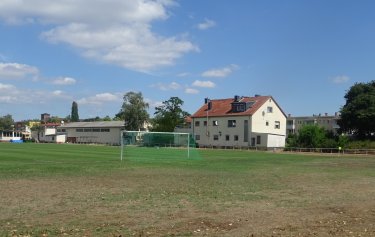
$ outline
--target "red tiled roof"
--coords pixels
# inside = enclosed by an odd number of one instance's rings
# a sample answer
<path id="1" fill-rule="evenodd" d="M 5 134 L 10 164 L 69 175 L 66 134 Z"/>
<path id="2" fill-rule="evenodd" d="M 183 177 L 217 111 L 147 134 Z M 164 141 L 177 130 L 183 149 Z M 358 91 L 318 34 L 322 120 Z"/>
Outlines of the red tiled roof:
<path id="1" fill-rule="evenodd" d="M 272 97 L 270 96 L 257 96 L 255 97 L 240 97 L 239 103 L 240 102 L 254 102 L 254 103 L 250 108 L 243 112 L 232 112 L 232 107 L 231 103 L 235 102 L 234 98 L 224 99 L 216 99 L 210 100 L 212 104 L 212 108 L 208 111 L 208 115 L 211 117 L 232 116 L 236 116 L 253 115 L 268 99 L 272 99 Z M 204 117 L 208 116 L 207 115 L 208 104 L 204 104 L 200 109 L 191 116 L 193 118 Z"/>

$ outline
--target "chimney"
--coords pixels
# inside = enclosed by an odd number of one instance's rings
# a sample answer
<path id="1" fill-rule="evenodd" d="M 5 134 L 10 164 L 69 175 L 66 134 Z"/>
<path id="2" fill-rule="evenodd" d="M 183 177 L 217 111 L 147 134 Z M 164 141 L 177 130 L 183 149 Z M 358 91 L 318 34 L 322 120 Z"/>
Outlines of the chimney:
<path id="1" fill-rule="evenodd" d="M 206 97 L 204 100 L 204 103 L 207 104 L 210 100 L 210 99 Z"/>
<path id="2" fill-rule="evenodd" d="M 240 96 L 236 95 L 234 97 L 234 102 L 238 102 L 240 98 Z"/>

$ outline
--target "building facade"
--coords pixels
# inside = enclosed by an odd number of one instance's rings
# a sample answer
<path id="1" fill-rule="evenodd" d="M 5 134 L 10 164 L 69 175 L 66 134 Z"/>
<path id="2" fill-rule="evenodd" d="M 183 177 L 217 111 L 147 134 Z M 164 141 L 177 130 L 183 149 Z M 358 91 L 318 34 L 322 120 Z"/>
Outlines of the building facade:
<path id="1" fill-rule="evenodd" d="M 237 96 L 227 99 L 217 99 L 213 100 L 205 99 L 204 105 L 195 113 L 191 116 L 192 120 L 192 132 L 195 138 L 197 144 L 201 147 L 247 147 L 276 148 L 280 148 L 285 146 L 286 130 L 286 115 L 271 96 L 261 96 L 257 95 L 253 97 L 243 97 Z"/>
<path id="2" fill-rule="evenodd" d="M 66 135 L 66 142 L 73 143 L 93 143 L 98 144 L 117 145 L 121 145 L 121 131 L 125 129 L 124 121 L 101 121 L 97 122 L 77 122 L 69 123 L 62 125 L 57 128 L 57 135 Z"/>
<path id="3" fill-rule="evenodd" d="M 317 125 L 324 128 L 324 129 L 333 133 L 333 134 L 337 134 L 338 133 L 338 129 L 340 128 L 337 122 L 340 118 L 340 114 L 338 113 L 333 114 L 335 115 L 328 115 L 326 112 L 324 115 L 318 114 L 320 115 L 306 116 L 300 116 L 294 117 L 290 115 L 288 115 L 287 122 L 287 135 L 294 134 L 298 134 L 298 132 L 301 128 L 302 126 L 307 125 Z"/>

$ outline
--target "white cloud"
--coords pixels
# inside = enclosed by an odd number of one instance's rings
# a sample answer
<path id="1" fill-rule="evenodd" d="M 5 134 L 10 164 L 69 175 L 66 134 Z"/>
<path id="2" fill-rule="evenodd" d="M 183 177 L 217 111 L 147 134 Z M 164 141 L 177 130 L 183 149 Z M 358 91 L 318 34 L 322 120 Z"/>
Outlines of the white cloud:
<path id="1" fill-rule="evenodd" d="M 197 26 L 197 28 L 201 30 L 205 30 L 213 27 L 216 26 L 216 22 L 212 20 L 208 19 L 205 19 L 205 21 L 201 23 L 200 22 Z"/>
<path id="2" fill-rule="evenodd" d="M 77 81 L 73 78 L 67 77 L 64 77 L 56 79 L 53 81 L 53 84 L 58 85 L 74 85 L 76 82 Z"/>
<path id="3" fill-rule="evenodd" d="M 216 86 L 214 82 L 210 81 L 203 81 L 197 80 L 193 82 L 192 85 L 198 87 L 210 88 L 214 88 Z"/>
<path id="4" fill-rule="evenodd" d="M 230 75 L 231 73 L 239 68 L 240 67 L 234 64 L 232 64 L 228 66 L 223 68 L 213 69 L 206 71 L 201 74 L 204 77 L 215 77 L 217 78 L 222 77 L 226 77 Z"/>
<path id="5" fill-rule="evenodd" d="M 152 85 L 151 86 L 151 87 L 158 88 L 160 90 L 166 91 L 173 90 L 177 90 L 181 88 L 181 85 L 179 83 L 175 82 L 171 82 L 170 84 L 159 83 Z"/>
<path id="6" fill-rule="evenodd" d="M 11 90 L 16 88 L 12 85 L 8 84 L 4 84 L 0 83 L 0 91 L 5 90 L 3 91 L 7 90 Z"/>
<path id="7" fill-rule="evenodd" d="M 21 79 L 30 76 L 36 77 L 39 73 L 39 70 L 35 67 L 24 64 L 14 63 L 0 63 L 0 79 Z"/>
<path id="8" fill-rule="evenodd" d="M 0 83 L 0 101 L 5 103 L 16 104 L 38 104 L 49 103 L 56 99 L 67 99 L 71 100 L 72 97 L 59 90 L 53 91 L 39 90 L 31 89 L 19 88 L 13 85 Z"/>
<path id="9" fill-rule="evenodd" d="M 82 104 L 83 105 L 88 104 L 97 105 L 101 105 L 105 103 L 114 102 L 120 102 L 122 99 L 122 97 L 120 93 L 112 94 L 114 93 L 100 93 L 102 94 L 97 94 L 93 96 L 85 98 L 82 98 L 77 101 L 78 104 Z"/>
<path id="10" fill-rule="evenodd" d="M 350 79 L 351 78 L 345 75 L 338 75 L 340 76 L 333 77 L 332 80 L 335 84 L 340 84 L 348 82 Z"/>
<path id="11" fill-rule="evenodd" d="M 198 94 L 199 92 L 199 90 L 192 88 L 186 88 L 185 91 L 185 93 L 190 94 Z"/>
<path id="12" fill-rule="evenodd" d="M 42 38 L 52 43 L 66 43 L 79 49 L 83 56 L 92 59 L 121 66 L 130 69 L 138 71 L 149 71 L 160 67 L 173 65 L 177 59 L 190 52 L 200 50 L 195 45 L 185 38 L 176 36 L 164 37 L 152 31 L 152 22 L 160 20 L 166 20 L 169 16 L 167 9 L 176 3 L 171 0 L 159 0 L 155 1 L 143 0 L 102 1 L 98 0 L 66 0 L 54 1 L 42 0 L 10 1 L 0 3 L 0 17 L 9 23 L 22 23 L 27 22 L 42 23 L 46 25 L 52 25 L 51 29 L 42 33 Z"/>

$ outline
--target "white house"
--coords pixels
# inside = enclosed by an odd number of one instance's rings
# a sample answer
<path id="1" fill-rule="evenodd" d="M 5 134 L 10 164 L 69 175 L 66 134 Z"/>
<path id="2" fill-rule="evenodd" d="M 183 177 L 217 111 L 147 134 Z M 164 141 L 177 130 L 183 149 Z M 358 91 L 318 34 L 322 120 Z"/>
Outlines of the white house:
<path id="1" fill-rule="evenodd" d="M 119 145 L 121 144 L 120 135 L 121 137 L 121 132 L 124 128 L 124 121 L 99 121 L 97 122 L 77 122 L 67 123 L 62 125 L 57 128 L 57 134 L 62 134 L 66 135 L 66 142 L 75 143 L 94 143 L 98 144 Z"/>
<path id="2" fill-rule="evenodd" d="M 49 123 L 41 125 L 42 130 L 34 131 L 32 133 L 32 138 L 39 142 L 52 143 L 65 143 L 66 139 L 66 138 L 65 134 L 57 134 L 57 127 L 61 124 L 55 123 Z"/>
<path id="3" fill-rule="evenodd" d="M 257 95 L 253 97 L 243 97 L 237 96 L 227 99 L 215 99 L 213 100 L 205 99 L 205 103 L 191 116 L 192 120 L 192 132 L 198 145 L 201 147 L 211 146 L 218 147 L 258 147 L 270 149 L 271 148 L 280 148 L 285 146 L 286 130 L 286 120 L 287 116 L 276 102 L 272 96 L 261 96 Z"/>

